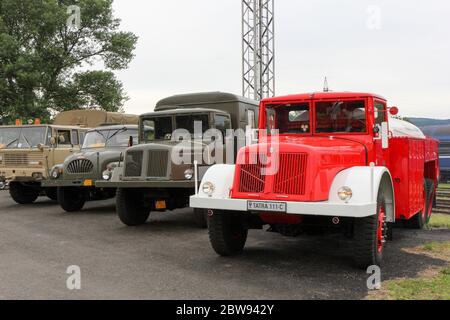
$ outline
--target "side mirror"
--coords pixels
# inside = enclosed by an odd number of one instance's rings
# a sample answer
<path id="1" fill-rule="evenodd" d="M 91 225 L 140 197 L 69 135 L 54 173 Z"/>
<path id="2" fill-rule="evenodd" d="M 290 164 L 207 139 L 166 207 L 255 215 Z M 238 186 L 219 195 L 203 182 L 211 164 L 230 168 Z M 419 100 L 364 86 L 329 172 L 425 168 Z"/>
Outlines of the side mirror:
<path id="1" fill-rule="evenodd" d="M 49 141 L 51 146 L 55 146 L 57 143 L 56 138 L 55 137 L 51 137 Z"/>
<path id="2" fill-rule="evenodd" d="M 399 114 L 399 110 L 398 107 L 393 107 L 389 108 L 389 113 L 393 116 L 395 116 Z"/>

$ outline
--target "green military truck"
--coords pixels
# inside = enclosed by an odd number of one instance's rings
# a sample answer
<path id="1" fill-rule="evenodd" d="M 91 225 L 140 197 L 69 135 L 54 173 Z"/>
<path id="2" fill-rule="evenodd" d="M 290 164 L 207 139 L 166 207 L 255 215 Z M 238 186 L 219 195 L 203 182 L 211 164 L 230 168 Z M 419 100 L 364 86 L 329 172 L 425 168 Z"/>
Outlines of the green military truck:
<path id="1" fill-rule="evenodd" d="M 238 129 L 244 132 L 257 127 L 258 113 L 259 107 L 258 102 L 228 93 L 214 92 L 179 95 L 161 100 L 155 107 L 155 112 L 141 115 L 140 120 L 140 144 L 127 149 L 124 154 L 123 161 L 113 172 L 109 181 L 97 181 L 96 186 L 102 188 L 117 188 L 116 206 L 119 217 L 125 225 L 132 226 L 144 224 L 152 211 L 162 212 L 182 208 L 189 207 L 189 197 L 195 193 L 196 185 L 196 172 L 194 172 L 194 162 L 197 158 L 198 168 L 197 178 L 200 179 L 209 166 L 215 164 L 203 156 L 209 145 L 200 139 L 210 128 L 221 132 L 223 140 L 219 142 L 224 144 L 231 139 L 235 147 L 243 142 L 237 141 L 234 136 L 230 137 L 227 132 Z M 206 219 L 203 211 L 195 212 L 197 223 L 206 228 Z M 181 162 L 173 160 L 178 157 L 190 160 Z M 231 155 L 225 155 L 228 150 L 223 154 L 224 160 L 229 159 Z M 178 134 L 182 135 L 183 139 L 179 140 Z M 232 163 L 236 159 L 233 154 Z M 152 131 L 147 130 L 152 127 Z"/>
<path id="2" fill-rule="evenodd" d="M 84 206 L 86 201 L 104 200 L 114 197 L 116 192 L 115 188 L 95 188 L 95 181 L 100 180 L 109 180 L 112 171 L 119 161 L 122 153 L 126 148 L 132 145 L 134 141 L 138 141 L 138 125 L 114 125 L 112 126 L 104 126 L 87 131 L 84 141 L 80 151 L 66 158 L 64 163 L 54 166 L 50 174 L 50 178 L 41 184 L 47 188 L 57 188 L 57 194 L 58 202 L 65 211 L 70 212 L 80 211 Z"/>
<path id="3" fill-rule="evenodd" d="M 6 126 L 0 126 L 0 181 L 5 185 L 9 184 L 9 192 L 14 201 L 20 204 L 31 204 L 40 196 L 45 195 L 55 201 L 57 197 L 57 190 L 53 187 L 43 187 L 42 182 L 48 179 L 53 166 L 63 162 L 65 158 L 79 151 L 84 139 L 85 134 L 89 127 L 95 127 L 103 123 L 120 123 L 129 119 L 134 116 L 118 113 L 114 113 L 95 110 L 74 110 L 61 113 L 56 116 L 52 124 L 34 125 Z M 139 119 L 135 115 L 134 120 L 136 125 Z"/>

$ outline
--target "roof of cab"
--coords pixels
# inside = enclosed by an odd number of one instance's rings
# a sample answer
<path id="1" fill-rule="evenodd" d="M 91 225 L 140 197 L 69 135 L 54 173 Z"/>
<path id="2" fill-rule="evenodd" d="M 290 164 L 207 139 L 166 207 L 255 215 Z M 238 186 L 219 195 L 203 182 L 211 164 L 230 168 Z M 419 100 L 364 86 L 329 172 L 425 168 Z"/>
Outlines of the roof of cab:
<path id="1" fill-rule="evenodd" d="M 92 129 L 88 130 L 88 132 L 94 131 L 97 130 L 119 130 L 124 128 L 129 129 L 134 129 L 138 130 L 138 125 L 122 125 L 118 124 L 120 125 L 108 125 L 102 126 Z"/>
<path id="2" fill-rule="evenodd" d="M 261 102 L 268 103 L 279 103 L 289 101 L 294 101 L 309 100 L 316 99 L 314 100 L 335 99 L 342 99 L 363 98 L 372 97 L 386 101 L 386 99 L 380 95 L 375 94 L 371 93 L 349 92 L 316 92 L 314 93 L 310 93 L 296 94 L 263 99 L 265 100 Z"/>
<path id="3" fill-rule="evenodd" d="M 241 102 L 254 105 L 258 105 L 258 102 L 244 97 L 229 93 L 221 92 L 203 92 L 201 93 L 196 93 L 175 95 L 161 100 L 156 104 L 155 110 L 162 110 L 166 107 L 174 108 L 172 106 L 185 106 L 207 104 L 213 104 L 235 102 Z"/>
<path id="4" fill-rule="evenodd" d="M 141 117 L 156 116 L 180 115 L 190 114 L 197 113 L 208 113 L 212 112 L 226 114 L 226 112 L 222 110 L 205 108 L 185 108 L 181 109 L 171 109 L 142 114 Z"/>

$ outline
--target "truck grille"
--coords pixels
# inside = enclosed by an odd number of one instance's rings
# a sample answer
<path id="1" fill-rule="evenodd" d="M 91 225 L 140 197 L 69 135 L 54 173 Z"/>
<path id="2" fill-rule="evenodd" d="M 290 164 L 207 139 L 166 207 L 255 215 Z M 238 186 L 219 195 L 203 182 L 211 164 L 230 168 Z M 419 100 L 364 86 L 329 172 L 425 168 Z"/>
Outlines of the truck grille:
<path id="1" fill-rule="evenodd" d="M 169 152 L 166 150 L 151 150 L 148 155 L 149 157 L 148 159 L 147 176 L 150 177 L 162 178 L 167 176 L 167 172 L 169 157 Z"/>
<path id="2" fill-rule="evenodd" d="M 93 164 L 90 160 L 84 159 L 78 159 L 69 163 L 67 167 L 67 173 L 72 174 L 81 174 L 92 173 L 94 168 Z"/>
<path id="3" fill-rule="evenodd" d="M 42 167 L 44 163 L 44 159 L 42 154 L 25 153 L 5 153 L 0 155 L 0 164 L 6 167 L 24 167 L 28 168 L 37 167 Z"/>
<path id="4" fill-rule="evenodd" d="M 266 177 L 264 173 L 265 164 L 267 157 L 263 154 L 250 154 L 246 156 L 249 158 L 245 160 L 249 163 L 240 165 L 240 171 L 239 192 L 253 192 L 260 193 L 264 191 Z"/>
<path id="5" fill-rule="evenodd" d="M 275 175 L 274 188 L 273 192 L 277 194 L 294 195 L 305 195 L 307 161 L 308 157 L 307 154 L 303 154 L 281 154 L 279 164 L 279 172 Z"/>
<path id="6" fill-rule="evenodd" d="M 283 195 L 305 195 L 306 189 L 306 178 L 308 155 L 304 153 L 285 153 L 279 155 L 279 161 L 278 170 L 276 174 L 270 177 L 273 181 L 273 184 L 268 185 L 268 176 L 265 175 L 265 168 L 267 163 L 265 155 L 250 154 L 246 160 L 247 164 L 239 165 L 240 175 L 238 192 L 243 193 L 261 193 L 265 192 Z"/>
<path id="7" fill-rule="evenodd" d="M 142 173 L 142 169 L 143 151 L 130 151 L 126 153 L 125 166 L 125 176 L 128 177 L 140 177 Z"/>

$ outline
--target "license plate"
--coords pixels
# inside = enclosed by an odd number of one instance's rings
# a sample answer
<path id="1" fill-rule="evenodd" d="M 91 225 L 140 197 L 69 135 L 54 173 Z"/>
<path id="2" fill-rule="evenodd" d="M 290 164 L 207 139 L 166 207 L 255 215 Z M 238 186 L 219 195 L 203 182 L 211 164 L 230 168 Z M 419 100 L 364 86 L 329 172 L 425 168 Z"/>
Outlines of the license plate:
<path id="1" fill-rule="evenodd" d="M 167 205 L 166 207 L 166 201 L 156 201 L 155 207 L 157 210 L 161 210 L 166 209 Z"/>
<path id="2" fill-rule="evenodd" d="M 273 212 L 277 212 L 286 213 L 287 211 L 287 204 L 283 202 L 276 202 L 256 201 L 248 201 L 247 206 L 249 211 L 256 211 Z"/>
<path id="3" fill-rule="evenodd" d="M 83 185 L 86 187 L 92 187 L 93 185 L 93 180 L 87 179 L 86 181 L 85 179 Z"/>

